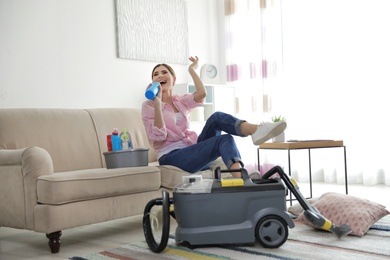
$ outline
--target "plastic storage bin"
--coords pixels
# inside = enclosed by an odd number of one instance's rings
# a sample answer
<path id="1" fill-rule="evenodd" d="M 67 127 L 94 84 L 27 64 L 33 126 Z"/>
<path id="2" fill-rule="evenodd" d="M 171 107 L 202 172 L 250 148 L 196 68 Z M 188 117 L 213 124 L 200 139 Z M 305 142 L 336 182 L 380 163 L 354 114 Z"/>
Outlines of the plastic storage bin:
<path id="1" fill-rule="evenodd" d="M 106 165 L 107 169 L 116 168 L 126 167 L 147 166 L 148 164 L 148 148 L 136 148 L 134 149 L 123 150 L 117 151 L 105 152 L 103 153 L 105 157 Z"/>

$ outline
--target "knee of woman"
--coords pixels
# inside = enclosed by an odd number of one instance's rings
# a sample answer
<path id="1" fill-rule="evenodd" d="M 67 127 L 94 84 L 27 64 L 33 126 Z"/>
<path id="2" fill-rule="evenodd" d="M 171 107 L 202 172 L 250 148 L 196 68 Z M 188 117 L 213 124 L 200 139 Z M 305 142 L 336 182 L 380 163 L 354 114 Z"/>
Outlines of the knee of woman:
<path id="1" fill-rule="evenodd" d="M 226 116 L 229 115 L 225 113 L 220 111 L 217 111 L 215 112 L 210 116 L 208 120 L 217 121 L 226 121 Z"/>
<path id="2" fill-rule="evenodd" d="M 220 117 L 223 113 L 224 112 L 217 111 L 213 113 L 212 114 L 210 117 Z"/>

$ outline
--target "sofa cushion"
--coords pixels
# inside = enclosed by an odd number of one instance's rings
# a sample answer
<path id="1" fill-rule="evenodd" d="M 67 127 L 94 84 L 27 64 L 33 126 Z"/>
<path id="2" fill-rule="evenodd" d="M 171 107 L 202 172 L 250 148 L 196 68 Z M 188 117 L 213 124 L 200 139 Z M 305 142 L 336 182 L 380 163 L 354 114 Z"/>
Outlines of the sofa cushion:
<path id="1" fill-rule="evenodd" d="M 95 127 L 90 115 L 87 111 L 80 109 L 44 109 L 46 108 L 26 109 L 21 108 L 19 109 L 0 109 L 0 149 L 20 149 L 32 146 L 40 147 L 46 150 L 51 156 L 53 163 L 54 172 L 60 172 L 103 167 L 103 161 L 101 152 L 97 138 Z"/>
<path id="2" fill-rule="evenodd" d="M 146 167 L 131 167 L 111 169 L 104 169 L 106 168 L 96 169 L 82 170 L 70 172 L 63 172 L 40 176 L 37 183 L 37 190 L 38 202 L 42 204 L 52 204 L 56 205 L 79 201 L 91 200 L 100 198 L 151 191 L 160 189 L 161 183 L 160 170 L 156 167 L 144 166 Z"/>

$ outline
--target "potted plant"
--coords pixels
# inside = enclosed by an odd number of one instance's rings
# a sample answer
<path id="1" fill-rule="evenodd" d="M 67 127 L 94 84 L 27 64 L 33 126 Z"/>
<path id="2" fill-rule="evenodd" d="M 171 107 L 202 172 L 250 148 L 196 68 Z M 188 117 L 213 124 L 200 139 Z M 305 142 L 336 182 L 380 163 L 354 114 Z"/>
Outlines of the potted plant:
<path id="1" fill-rule="evenodd" d="M 273 139 L 272 137 L 272 142 L 284 142 L 285 140 L 285 134 L 284 132 L 280 134 L 279 135 L 274 137 Z M 274 116 L 270 119 L 275 123 L 280 121 L 285 120 L 285 117 L 284 117 L 280 115 L 278 116 Z"/>
<path id="2" fill-rule="evenodd" d="M 278 122 L 286 119 L 284 118 L 286 117 L 282 117 L 281 115 L 279 116 L 275 116 L 271 118 L 273 122 Z"/>

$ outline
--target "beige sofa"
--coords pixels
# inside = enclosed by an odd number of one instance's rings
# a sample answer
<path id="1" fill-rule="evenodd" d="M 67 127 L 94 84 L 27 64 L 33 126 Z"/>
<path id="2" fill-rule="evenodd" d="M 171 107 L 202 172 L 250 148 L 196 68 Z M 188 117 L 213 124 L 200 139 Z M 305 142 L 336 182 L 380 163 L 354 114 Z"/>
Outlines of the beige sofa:
<path id="1" fill-rule="evenodd" d="M 59 252 L 62 230 L 80 226 L 142 214 L 148 201 L 160 197 L 163 189 L 171 190 L 187 173 L 173 166 L 158 166 L 154 150 L 150 148 L 142 122 L 140 109 L 127 108 L 105 108 L 101 109 L 0 109 L 0 226 L 29 230 L 46 233 L 52 253 Z M 149 166 L 107 169 L 103 152 L 107 152 L 106 135 L 111 133 L 114 128 L 127 128 L 131 136 L 134 148 L 148 148 Z M 201 172 L 205 177 L 212 177 L 212 171 Z"/>

